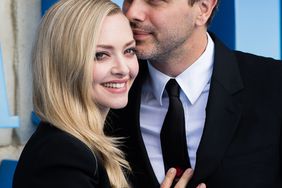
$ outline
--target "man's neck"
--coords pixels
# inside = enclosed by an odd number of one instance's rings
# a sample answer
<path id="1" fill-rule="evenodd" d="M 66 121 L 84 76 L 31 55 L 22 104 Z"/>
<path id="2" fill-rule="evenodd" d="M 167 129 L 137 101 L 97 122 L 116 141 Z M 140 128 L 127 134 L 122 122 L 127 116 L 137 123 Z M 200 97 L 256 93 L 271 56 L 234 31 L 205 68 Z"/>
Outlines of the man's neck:
<path id="1" fill-rule="evenodd" d="M 197 34 L 197 36 L 193 36 L 188 39 L 185 44 L 177 49 L 177 50 L 170 52 L 167 56 L 154 59 L 150 59 L 149 61 L 151 64 L 153 66 L 161 72 L 169 76 L 174 77 L 178 76 L 180 74 L 190 66 L 202 55 L 206 48 L 208 41 L 206 33 L 201 33 L 203 34 Z"/>

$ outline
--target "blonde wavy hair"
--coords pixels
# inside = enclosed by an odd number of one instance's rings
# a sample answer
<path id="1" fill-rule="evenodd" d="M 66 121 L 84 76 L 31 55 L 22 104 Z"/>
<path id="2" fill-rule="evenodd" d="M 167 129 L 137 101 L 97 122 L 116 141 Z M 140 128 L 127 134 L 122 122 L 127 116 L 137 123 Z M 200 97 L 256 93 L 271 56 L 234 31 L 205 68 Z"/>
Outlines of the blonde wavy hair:
<path id="1" fill-rule="evenodd" d="M 120 8 L 109 0 L 61 0 L 49 9 L 43 18 L 39 28 L 37 40 L 34 47 L 32 67 L 33 71 L 33 96 L 34 110 L 41 120 L 49 122 L 58 128 L 69 133 L 82 141 L 97 155 L 101 158 L 108 174 L 110 182 L 112 187 L 129 187 L 124 174 L 123 169 L 129 169 L 129 165 L 124 159 L 124 154 L 118 149 L 119 139 L 108 137 L 103 133 L 104 120 L 97 105 L 91 96 L 93 72 L 93 61 L 95 56 L 96 46 L 101 29 L 102 23 L 106 16 L 121 13 Z"/>

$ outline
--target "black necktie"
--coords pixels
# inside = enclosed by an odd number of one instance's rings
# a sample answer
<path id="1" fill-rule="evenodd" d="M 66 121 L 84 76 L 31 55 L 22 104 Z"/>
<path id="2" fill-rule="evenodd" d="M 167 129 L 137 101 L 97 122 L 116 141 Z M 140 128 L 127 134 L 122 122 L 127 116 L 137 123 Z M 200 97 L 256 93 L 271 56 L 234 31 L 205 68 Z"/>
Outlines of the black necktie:
<path id="1" fill-rule="evenodd" d="M 177 169 L 177 174 L 175 180 L 178 181 L 182 174 L 187 168 L 191 167 L 187 149 L 186 138 L 185 127 L 185 123 L 184 112 L 182 104 L 179 98 L 179 94 L 180 88 L 178 84 L 175 79 L 170 79 L 166 86 L 166 90 L 168 94 L 169 98 L 169 105 L 167 113 L 162 127 L 160 136 L 161 140 L 163 159 L 164 160 L 165 172 L 167 172 L 169 168 L 173 167 Z"/>

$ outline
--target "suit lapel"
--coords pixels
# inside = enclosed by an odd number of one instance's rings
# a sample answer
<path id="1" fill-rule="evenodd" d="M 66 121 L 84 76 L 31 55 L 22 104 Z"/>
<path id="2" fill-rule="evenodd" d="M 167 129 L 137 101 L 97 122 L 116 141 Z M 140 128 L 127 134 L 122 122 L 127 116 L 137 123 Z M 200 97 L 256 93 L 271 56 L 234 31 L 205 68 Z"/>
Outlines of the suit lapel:
<path id="1" fill-rule="evenodd" d="M 200 182 L 211 174 L 217 167 L 220 163 L 225 151 L 227 148 L 237 127 L 241 113 L 241 91 L 243 88 L 243 84 L 240 75 L 239 68 L 234 55 L 215 38 L 213 37 L 215 44 L 215 58 L 213 74 L 211 80 L 210 92 L 206 109 L 206 119 L 202 138 L 197 153 L 196 165 L 193 178 L 191 184 Z"/>

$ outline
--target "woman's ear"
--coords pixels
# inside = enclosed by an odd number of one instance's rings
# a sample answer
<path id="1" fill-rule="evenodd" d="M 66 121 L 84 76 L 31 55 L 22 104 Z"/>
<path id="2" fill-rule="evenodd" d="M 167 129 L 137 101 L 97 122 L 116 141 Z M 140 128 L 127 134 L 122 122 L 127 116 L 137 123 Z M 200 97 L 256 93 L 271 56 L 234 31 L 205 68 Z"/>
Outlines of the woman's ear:
<path id="1" fill-rule="evenodd" d="M 218 0 L 200 0 L 197 2 L 195 2 L 195 5 L 199 7 L 199 12 L 200 10 L 199 16 L 198 14 L 196 24 L 199 25 L 206 25 L 209 19 L 210 18 L 214 8 L 215 8 L 216 5 Z"/>

